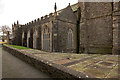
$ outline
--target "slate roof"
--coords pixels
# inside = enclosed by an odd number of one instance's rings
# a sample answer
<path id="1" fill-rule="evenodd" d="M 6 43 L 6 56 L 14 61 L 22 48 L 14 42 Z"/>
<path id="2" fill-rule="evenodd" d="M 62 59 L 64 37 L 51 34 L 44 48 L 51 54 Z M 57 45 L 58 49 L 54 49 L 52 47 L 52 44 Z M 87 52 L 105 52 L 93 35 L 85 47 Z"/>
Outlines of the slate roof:
<path id="1" fill-rule="evenodd" d="M 73 12 L 77 11 L 78 7 L 79 7 L 79 3 L 77 3 L 72 5 L 71 4 L 71 9 L 72 7 Z M 66 8 L 62 9 L 58 11 L 57 12 L 58 15 Z"/>
<path id="2" fill-rule="evenodd" d="M 77 11 L 78 7 L 79 7 L 79 3 L 78 3 L 71 5 L 71 7 L 73 11 Z"/>

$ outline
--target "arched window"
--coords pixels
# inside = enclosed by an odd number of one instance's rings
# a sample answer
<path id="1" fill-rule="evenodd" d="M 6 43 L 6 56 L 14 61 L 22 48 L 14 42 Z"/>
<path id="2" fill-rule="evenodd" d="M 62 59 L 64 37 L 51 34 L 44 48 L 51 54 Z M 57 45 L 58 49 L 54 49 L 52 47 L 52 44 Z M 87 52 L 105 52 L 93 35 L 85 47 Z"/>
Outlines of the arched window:
<path id="1" fill-rule="evenodd" d="M 33 48 L 35 48 L 36 50 L 37 46 L 37 30 L 35 30 L 33 36 Z"/>
<path id="2" fill-rule="evenodd" d="M 24 46 L 24 31 L 22 34 L 22 46 Z"/>
<path id="3" fill-rule="evenodd" d="M 69 29 L 68 32 L 68 48 L 72 48 L 73 46 L 73 33 L 71 29 Z"/>
<path id="4" fill-rule="evenodd" d="M 22 40 L 24 37 L 24 31 L 22 34 Z"/>
<path id="5" fill-rule="evenodd" d="M 43 31 L 43 49 L 49 51 L 50 49 L 50 31 L 48 27 L 46 27 Z"/>
<path id="6" fill-rule="evenodd" d="M 30 33 L 30 29 L 27 34 L 27 47 L 29 47 L 29 43 Z"/>

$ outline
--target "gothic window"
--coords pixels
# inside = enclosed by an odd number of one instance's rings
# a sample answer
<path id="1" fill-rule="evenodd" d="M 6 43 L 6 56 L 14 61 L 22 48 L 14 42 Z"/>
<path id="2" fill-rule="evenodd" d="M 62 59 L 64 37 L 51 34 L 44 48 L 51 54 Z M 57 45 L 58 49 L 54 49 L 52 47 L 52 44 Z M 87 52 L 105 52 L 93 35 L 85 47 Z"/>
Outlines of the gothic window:
<path id="1" fill-rule="evenodd" d="M 72 48 L 73 46 L 73 33 L 71 29 L 69 29 L 68 32 L 68 48 Z"/>
<path id="2" fill-rule="evenodd" d="M 23 31 L 22 38 L 23 40 L 24 37 L 24 33 Z"/>
<path id="3" fill-rule="evenodd" d="M 33 35 L 33 43 L 34 45 L 33 46 L 36 50 L 37 46 L 37 31 L 36 29 Z"/>
<path id="4" fill-rule="evenodd" d="M 28 31 L 27 36 L 27 47 L 29 47 L 29 41 L 30 35 L 30 31 Z"/>
<path id="5" fill-rule="evenodd" d="M 50 31 L 48 27 L 46 27 L 43 32 L 43 49 L 49 51 L 50 49 Z"/>
<path id="6" fill-rule="evenodd" d="M 24 42 L 24 31 L 22 34 L 22 46 Z"/>

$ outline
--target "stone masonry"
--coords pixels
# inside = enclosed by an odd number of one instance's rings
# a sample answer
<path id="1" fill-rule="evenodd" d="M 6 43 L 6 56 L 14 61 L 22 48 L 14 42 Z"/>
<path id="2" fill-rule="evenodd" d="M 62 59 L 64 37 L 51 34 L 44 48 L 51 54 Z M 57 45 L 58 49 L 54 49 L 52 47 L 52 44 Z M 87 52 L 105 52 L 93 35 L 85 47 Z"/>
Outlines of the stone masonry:
<path id="1" fill-rule="evenodd" d="M 76 33 L 76 24 L 78 16 L 78 10 L 79 6 L 81 10 L 80 31 L 79 29 L 80 35 L 80 42 L 79 44 L 80 48 L 80 52 L 85 53 L 90 53 L 109 54 L 119 54 L 120 50 L 120 28 L 119 24 L 120 12 L 120 3 L 118 2 L 93 2 L 95 3 L 89 2 L 79 2 L 71 6 L 70 4 L 65 8 L 61 10 L 57 11 L 57 7 L 55 3 L 55 12 L 40 18 L 34 20 L 24 25 L 20 25 L 17 21 L 17 25 L 15 22 L 13 26 L 12 25 L 13 31 L 13 36 L 12 43 L 15 45 L 19 45 L 46 51 L 55 52 L 76 52 L 77 45 L 76 40 L 77 42 Z M 50 31 L 49 33 L 50 35 L 50 41 L 49 46 L 50 50 L 46 50 L 42 47 L 44 47 L 44 41 L 43 37 L 44 33 L 44 29 L 47 27 Z M 72 30 L 72 38 L 71 42 L 73 46 L 70 48 L 68 45 L 68 33 L 69 29 Z M 33 33 L 36 31 L 36 34 Z M 48 44 L 47 42 L 46 46 Z"/>

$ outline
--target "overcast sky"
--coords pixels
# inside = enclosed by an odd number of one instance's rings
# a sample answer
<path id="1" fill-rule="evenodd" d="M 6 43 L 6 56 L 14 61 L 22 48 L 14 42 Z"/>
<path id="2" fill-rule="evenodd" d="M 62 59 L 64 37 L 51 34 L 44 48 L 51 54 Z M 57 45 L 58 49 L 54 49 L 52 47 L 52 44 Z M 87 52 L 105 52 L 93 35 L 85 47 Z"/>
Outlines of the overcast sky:
<path id="1" fill-rule="evenodd" d="M 11 27 L 15 20 L 15 23 L 18 19 L 20 24 L 25 24 L 33 20 L 49 14 L 49 13 L 54 12 L 54 5 L 56 1 L 57 6 L 57 10 L 59 10 L 68 6 L 69 2 L 71 5 L 76 3 L 79 1 L 77 0 L 0 0 L 0 26 L 5 25 L 7 25 Z"/>

